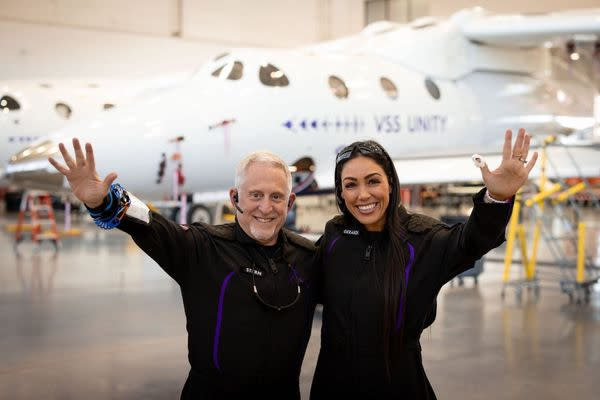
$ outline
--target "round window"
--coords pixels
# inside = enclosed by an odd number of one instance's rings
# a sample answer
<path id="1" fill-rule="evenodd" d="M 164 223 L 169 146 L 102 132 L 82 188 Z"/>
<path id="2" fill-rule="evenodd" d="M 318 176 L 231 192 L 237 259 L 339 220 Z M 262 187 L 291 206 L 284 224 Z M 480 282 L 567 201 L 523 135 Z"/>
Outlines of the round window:
<path id="1" fill-rule="evenodd" d="M 348 96 L 348 89 L 343 80 L 337 77 L 332 75 L 333 76 L 329 76 L 328 80 L 329 86 L 335 96 L 341 99 L 347 98 Z"/>
<path id="2" fill-rule="evenodd" d="M 59 116 L 65 119 L 69 119 L 71 117 L 72 111 L 70 107 L 66 104 L 61 102 L 57 103 L 56 102 L 55 109 L 56 111 Z"/>
<path id="3" fill-rule="evenodd" d="M 396 99 L 398 95 L 398 93 L 397 89 L 395 85 L 390 79 L 383 77 L 381 77 L 380 80 L 381 87 L 382 87 L 384 91 L 387 95 L 389 97 L 392 99 Z"/>
<path id="4" fill-rule="evenodd" d="M 10 96 L 6 95 L 5 95 L 0 98 L 0 111 L 7 113 L 11 111 L 15 111 L 20 109 L 20 105 L 17 100 Z"/>
<path id="5" fill-rule="evenodd" d="M 285 74 L 278 68 L 271 64 L 269 64 L 260 67 L 259 74 L 259 78 L 262 83 L 267 86 L 281 86 L 281 87 L 289 85 L 289 81 Z"/>
<path id="6" fill-rule="evenodd" d="M 439 100 L 441 95 L 438 87 L 435 82 L 433 82 L 430 78 L 426 78 L 425 83 L 426 88 L 431 97 L 435 99 L 435 100 Z"/>

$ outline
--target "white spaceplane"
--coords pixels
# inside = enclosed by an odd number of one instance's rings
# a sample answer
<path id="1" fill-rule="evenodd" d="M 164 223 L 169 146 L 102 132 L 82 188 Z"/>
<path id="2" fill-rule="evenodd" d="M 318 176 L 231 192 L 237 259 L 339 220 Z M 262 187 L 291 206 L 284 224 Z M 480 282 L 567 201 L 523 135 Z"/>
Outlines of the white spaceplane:
<path id="1" fill-rule="evenodd" d="M 579 164 L 575 169 L 557 147 L 554 159 L 565 176 L 579 175 L 600 176 L 600 155 L 594 130 L 593 100 L 595 89 L 575 79 L 563 80 L 547 74 L 551 67 L 550 41 L 576 39 L 595 40 L 600 33 L 600 10 L 529 16 L 493 16 L 480 9 L 462 11 L 447 19 L 426 18 L 407 25 L 381 22 L 367 26 L 360 34 L 334 41 L 291 50 L 236 49 L 204 65 L 184 84 L 149 96 L 89 121 L 75 123 L 41 139 L 13 156 L 6 170 L 14 181 L 26 186 L 64 187 L 63 179 L 45 159 L 57 153 L 57 142 L 69 142 L 72 137 L 93 143 L 100 175 L 116 171 L 123 186 L 143 199 L 166 198 L 171 193 L 173 172 L 181 163 L 186 180 L 182 190 L 197 193 L 226 189 L 232 185 L 235 165 L 247 152 L 265 148 L 282 156 L 297 171 L 296 192 L 309 186 L 332 187 L 335 154 L 341 147 L 359 139 L 372 138 L 382 143 L 396 161 L 401 183 L 455 182 L 480 181 L 480 171 L 473 167 L 470 157 L 474 152 L 484 155 L 492 167 L 497 166 L 505 130 L 523 127 L 540 138 L 548 134 L 574 134 L 571 149 Z"/>

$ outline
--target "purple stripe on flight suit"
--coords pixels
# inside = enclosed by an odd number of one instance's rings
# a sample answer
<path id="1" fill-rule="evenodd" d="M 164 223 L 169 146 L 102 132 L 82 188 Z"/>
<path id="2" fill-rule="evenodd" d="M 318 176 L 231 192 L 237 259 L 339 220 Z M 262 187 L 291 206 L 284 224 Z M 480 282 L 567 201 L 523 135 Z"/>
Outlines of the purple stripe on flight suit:
<path id="1" fill-rule="evenodd" d="M 338 241 L 341 236 L 338 235 L 331 241 L 327 248 L 327 255 L 330 255 L 336 242 Z"/>
<path id="2" fill-rule="evenodd" d="M 408 288 L 408 283 L 410 275 L 410 271 L 414 261 L 414 248 L 411 244 L 407 242 L 408 247 L 410 252 L 410 258 L 406 269 L 405 270 L 405 278 L 406 288 Z M 396 330 L 399 330 L 402 323 L 403 317 L 404 299 L 405 298 L 401 297 L 399 306 L 397 314 L 396 326 Z"/>
<path id="3" fill-rule="evenodd" d="M 220 367 L 218 359 L 218 353 L 220 333 L 222 320 L 223 305 L 225 292 L 230 279 L 234 273 L 234 270 L 225 277 L 222 283 L 220 291 L 216 323 L 214 340 L 213 347 L 213 361 L 216 368 L 220 371 Z"/>
<path id="4" fill-rule="evenodd" d="M 295 267 L 295 264 L 291 264 L 290 266 L 292 273 L 289 278 L 289 282 L 290 282 L 294 279 L 295 279 L 297 283 L 302 283 L 302 280 L 299 275 Z"/>

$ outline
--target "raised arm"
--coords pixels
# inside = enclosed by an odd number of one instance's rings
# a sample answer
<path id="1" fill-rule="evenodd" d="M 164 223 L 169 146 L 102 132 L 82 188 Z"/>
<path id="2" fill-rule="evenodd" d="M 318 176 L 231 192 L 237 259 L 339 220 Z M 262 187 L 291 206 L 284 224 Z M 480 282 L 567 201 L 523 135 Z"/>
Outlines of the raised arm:
<path id="1" fill-rule="evenodd" d="M 526 181 L 537 160 L 537 151 L 533 155 L 530 161 L 526 160 L 529 151 L 530 137 L 526 134 L 524 129 L 520 129 L 514 144 L 512 146 L 512 132 L 508 129 L 505 134 L 505 140 L 503 148 L 503 158 L 501 164 L 497 169 L 490 171 L 484 161 L 480 166 L 482 175 L 486 188 L 474 196 L 474 208 L 467 222 L 452 227 L 439 230 L 436 235 L 437 243 L 442 243 L 445 250 L 443 260 L 443 284 L 470 267 L 474 261 L 485 255 L 488 251 L 500 245 L 505 239 L 505 229 L 511 216 L 512 206 L 512 198 Z"/>
<path id="2" fill-rule="evenodd" d="M 106 229 L 117 227 L 130 235 L 139 247 L 151 257 L 173 278 L 181 285 L 185 280 L 186 272 L 189 264 L 198 252 L 198 239 L 190 229 L 181 226 L 157 214 L 151 213 L 145 204 L 116 184 L 112 184 L 117 177 L 116 173 L 110 173 L 102 180 L 96 170 L 93 149 L 90 143 L 85 144 L 85 156 L 78 141 L 75 137 L 73 144 L 75 161 L 61 142 L 59 148 L 66 166 L 49 157 L 49 162 L 66 177 L 75 196 L 86 205 L 96 224 Z"/>

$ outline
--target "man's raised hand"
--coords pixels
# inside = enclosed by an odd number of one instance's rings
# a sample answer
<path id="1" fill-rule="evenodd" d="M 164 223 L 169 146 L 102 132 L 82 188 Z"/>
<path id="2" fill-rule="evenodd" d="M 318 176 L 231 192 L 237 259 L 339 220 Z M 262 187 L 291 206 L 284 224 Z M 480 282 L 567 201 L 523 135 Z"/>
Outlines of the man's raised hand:
<path id="1" fill-rule="evenodd" d="M 55 168 L 67 178 L 73 193 L 77 198 L 91 208 L 99 207 L 107 195 L 111 184 L 117 178 L 117 174 L 113 172 L 109 174 L 102 180 L 96 170 L 93 150 L 90 143 L 86 143 L 85 148 L 86 152 L 84 157 L 78 138 L 73 138 L 73 145 L 75 156 L 75 161 L 66 149 L 63 143 L 59 143 L 59 149 L 65 162 L 66 166 L 50 157 L 48 160 Z"/>

